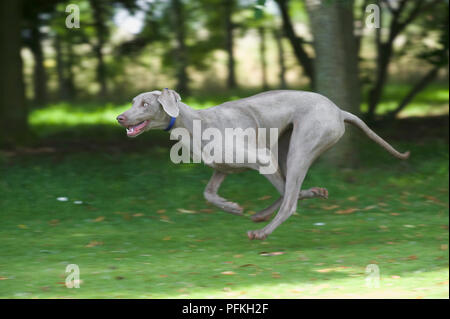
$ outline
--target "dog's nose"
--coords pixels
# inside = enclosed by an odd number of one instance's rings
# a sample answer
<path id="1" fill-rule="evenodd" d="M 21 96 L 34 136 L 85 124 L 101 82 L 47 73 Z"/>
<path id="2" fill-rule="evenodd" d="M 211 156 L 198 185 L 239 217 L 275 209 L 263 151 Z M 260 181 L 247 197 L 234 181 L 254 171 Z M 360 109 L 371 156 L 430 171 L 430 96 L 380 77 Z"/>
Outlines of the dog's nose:
<path id="1" fill-rule="evenodd" d="M 116 117 L 118 118 L 116 118 L 119 123 L 121 123 L 125 121 L 126 119 L 126 117 L 122 114 L 118 116 Z"/>

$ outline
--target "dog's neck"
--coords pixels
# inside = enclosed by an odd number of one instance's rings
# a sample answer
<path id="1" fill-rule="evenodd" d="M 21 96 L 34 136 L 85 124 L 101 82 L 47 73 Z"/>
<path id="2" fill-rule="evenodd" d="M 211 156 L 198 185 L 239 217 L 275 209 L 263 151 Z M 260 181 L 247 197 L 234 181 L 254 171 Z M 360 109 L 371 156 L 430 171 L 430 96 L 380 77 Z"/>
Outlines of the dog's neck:
<path id="1" fill-rule="evenodd" d="M 183 128 L 187 129 L 192 135 L 193 129 L 193 121 L 196 120 L 203 120 L 203 117 L 200 110 L 195 110 L 190 107 L 182 102 L 178 102 L 179 110 L 179 114 L 177 118 L 173 127 L 174 128 Z"/>

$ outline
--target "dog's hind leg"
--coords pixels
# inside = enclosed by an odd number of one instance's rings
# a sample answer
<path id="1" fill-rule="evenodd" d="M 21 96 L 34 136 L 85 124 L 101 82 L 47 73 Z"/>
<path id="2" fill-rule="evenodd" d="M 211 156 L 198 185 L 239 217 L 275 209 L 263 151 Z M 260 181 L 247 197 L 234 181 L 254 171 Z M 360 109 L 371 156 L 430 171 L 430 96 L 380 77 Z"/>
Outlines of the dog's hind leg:
<path id="1" fill-rule="evenodd" d="M 251 219 L 255 222 L 260 222 L 269 220 L 273 214 L 280 206 L 284 197 L 280 196 L 277 200 L 268 207 L 262 210 L 251 216 Z M 307 190 L 302 190 L 300 191 L 298 200 L 300 200 L 320 197 L 321 198 L 328 198 L 328 191 L 324 188 L 314 187 Z"/>
<path id="2" fill-rule="evenodd" d="M 337 128 L 324 126 L 319 122 L 315 121 L 308 123 L 304 123 L 293 128 L 292 137 L 289 144 L 289 149 L 287 159 L 286 180 L 282 202 L 277 214 L 271 222 L 263 228 L 259 230 L 254 230 L 247 233 L 249 239 L 264 239 L 296 211 L 301 188 L 309 168 L 316 158 L 327 149 L 337 142 L 343 132 Z"/>
<path id="3" fill-rule="evenodd" d="M 290 130 L 282 135 L 279 141 L 278 155 L 279 161 L 279 170 L 276 174 L 268 175 L 264 175 L 279 191 L 281 196 L 273 203 L 268 207 L 262 210 L 251 216 L 251 219 L 255 222 L 260 222 L 269 220 L 273 214 L 280 206 L 282 202 L 284 193 L 284 187 L 282 188 L 283 192 L 280 192 L 280 188 L 279 185 L 284 185 L 287 167 L 287 158 L 290 140 L 292 131 Z M 298 200 L 320 197 L 323 198 L 328 198 L 328 191 L 324 188 L 314 187 L 307 190 L 302 190 L 300 191 Z"/>
<path id="4" fill-rule="evenodd" d="M 210 203 L 227 212 L 238 215 L 242 215 L 243 208 L 236 203 L 228 201 L 218 195 L 218 190 L 226 175 L 225 173 L 214 170 L 214 172 L 204 191 L 204 196 L 206 200 Z"/>

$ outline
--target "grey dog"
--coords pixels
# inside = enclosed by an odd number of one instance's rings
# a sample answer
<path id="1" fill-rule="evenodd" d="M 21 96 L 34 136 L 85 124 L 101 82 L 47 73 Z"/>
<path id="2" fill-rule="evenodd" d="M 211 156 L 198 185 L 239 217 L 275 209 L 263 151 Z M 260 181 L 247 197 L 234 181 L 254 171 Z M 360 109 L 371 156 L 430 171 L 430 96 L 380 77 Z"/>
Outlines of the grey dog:
<path id="1" fill-rule="evenodd" d="M 335 144 L 345 132 L 345 123 L 349 123 L 358 127 L 371 139 L 399 159 L 407 159 L 410 152 L 400 153 L 375 133 L 359 117 L 340 109 L 329 99 L 317 93 L 291 90 L 277 90 L 265 92 L 246 98 L 224 103 L 207 109 L 195 110 L 182 102 L 178 93 L 165 88 L 163 91 L 155 91 L 143 93 L 135 97 L 131 108 L 117 117 L 119 124 L 126 128 L 128 136 L 135 137 L 145 131 L 152 129 L 162 129 L 169 130 L 177 128 L 185 128 L 192 137 L 194 120 L 201 120 L 201 129 L 214 128 L 224 132 L 226 128 L 255 129 L 266 128 L 268 133 L 270 128 L 275 128 L 280 132 L 276 145 L 269 145 L 269 149 L 277 147 L 277 167 L 275 173 L 263 174 L 280 193 L 280 197 L 270 206 L 252 216 L 253 221 L 268 221 L 278 208 L 275 218 L 262 229 L 247 232 L 249 239 L 264 239 L 291 215 L 296 211 L 298 200 L 316 197 L 326 198 L 328 194 L 326 189 L 318 187 L 302 190 L 302 184 L 309 168 L 317 157 Z M 254 163 L 206 163 L 215 170 L 203 193 L 207 201 L 227 212 L 241 215 L 243 210 L 240 206 L 219 196 L 218 190 L 226 175 L 249 169 L 257 170 L 261 168 L 261 161 Z M 233 144 L 225 144 L 224 147 L 238 147 Z"/>

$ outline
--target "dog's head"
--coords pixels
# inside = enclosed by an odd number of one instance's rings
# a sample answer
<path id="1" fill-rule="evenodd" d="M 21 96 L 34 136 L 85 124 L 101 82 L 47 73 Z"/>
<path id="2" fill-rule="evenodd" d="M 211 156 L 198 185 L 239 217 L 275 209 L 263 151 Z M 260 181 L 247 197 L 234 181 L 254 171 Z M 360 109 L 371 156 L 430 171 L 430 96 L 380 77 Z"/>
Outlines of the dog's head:
<path id="1" fill-rule="evenodd" d="M 164 129 L 168 127 L 171 117 L 176 118 L 179 113 L 178 103 L 181 99 L 178 93 L 167 88 L 162 91 L 153 91 L 140 94 L 132 100 L 133 106 L 116 118 L 120 125 L 126 128 L 128 137 L 135 137 L 148 130 L 153 129 Z"/>

